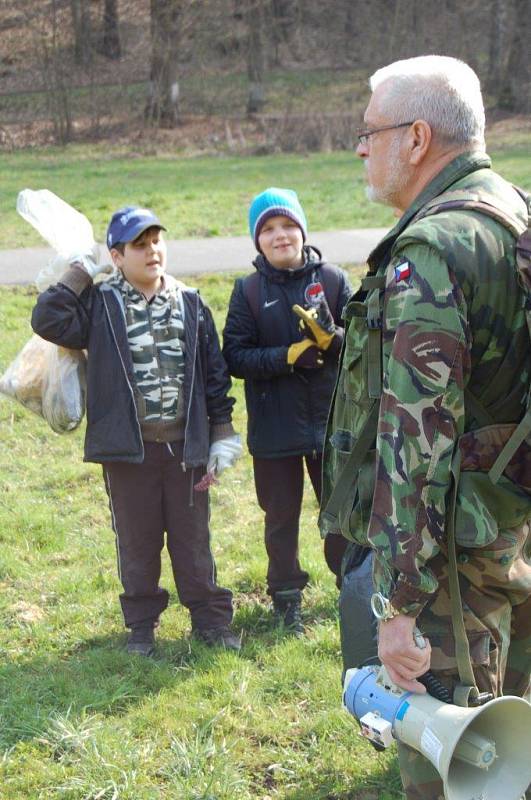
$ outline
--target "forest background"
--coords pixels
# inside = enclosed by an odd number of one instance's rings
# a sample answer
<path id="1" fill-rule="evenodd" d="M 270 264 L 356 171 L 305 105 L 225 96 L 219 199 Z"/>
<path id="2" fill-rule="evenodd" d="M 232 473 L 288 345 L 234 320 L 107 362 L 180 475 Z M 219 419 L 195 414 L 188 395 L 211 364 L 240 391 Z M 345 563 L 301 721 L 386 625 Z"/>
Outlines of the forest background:
<path id="1" fill-rule="evenodd" d="M 456 56 L 470 63 L 481 77 L 491 121 L 507 115 L 522 115 L 531 112 L 531 68 L 528 56 L 531 27 L 528 0 L 470 0 L 465 4 L 450 0 L 333 0 L 324 5 L 316 0 L 48 0 L 4 0 L 0 5 L 0 147 L 11 149 L 21 146 L 88 140 L 127 140 L 145 148 L 180 148 L 189 151 L 230 151 L 244 154 L 352 148 L 367 95 L 366 77 L 376 68 L 394 59 L 433 52 Z"/>

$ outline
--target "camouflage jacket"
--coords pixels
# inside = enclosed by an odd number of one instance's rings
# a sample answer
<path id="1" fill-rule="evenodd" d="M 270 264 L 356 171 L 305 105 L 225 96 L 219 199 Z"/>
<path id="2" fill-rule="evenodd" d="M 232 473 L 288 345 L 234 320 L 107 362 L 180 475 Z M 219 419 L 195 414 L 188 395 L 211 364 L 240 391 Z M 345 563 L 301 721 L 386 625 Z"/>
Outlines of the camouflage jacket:
<path id="1" fill-rule="evenodd" d="M 488 156 L 476 152 L 458 156 L 431 182 L 369 257 L 370 270 L 382 283 L 379 308 L 382 341 L 380 354 L 382 381 L 375 450 L 368 451 L 360 467 L 356 495 L 338 517 L 341 533 L 375 549 L 375 584 L 402 613 L 418 614 L 437 588 L 439 579 L 429 563 L 444 549 L 452 461 L 459 437 L 482 426 L 465 401 L 465 387 L 479 399 L 494 423 L 513 423 L 522 416 L 531 368 L 531 360 L 522 294 L 517 282 L 514 261 L 514 238 L 502 225 L 475 211 L 454 210 L 415 220 L 424 205 L 450 189 L 487 193 L 523 222 L 528 218 L 525 204 L 508 183 L 491 171 Z M 372 300 L 364 292 L 354 296 L 346 309 L 347 328 L 341 368 L 330 418 L 324 477 L 323 506 L 370 405 L 367 389 L 367 348 L 363 340 L 368 319 L 364 309 Z M 529 500 L 522 492 L 503 499 L 504 520 L 497 519 L 496 492 L 480 481 L 458 498 L 456 538 L 476 547 L 491 543 L 498 534 L 498 522 L 507 527 L 524 522 L 529 513 Z M 373 303 L 378 311 L 378 289 L 372 289 Z M 500 491 L 511 491 L 503 477 Z"/>

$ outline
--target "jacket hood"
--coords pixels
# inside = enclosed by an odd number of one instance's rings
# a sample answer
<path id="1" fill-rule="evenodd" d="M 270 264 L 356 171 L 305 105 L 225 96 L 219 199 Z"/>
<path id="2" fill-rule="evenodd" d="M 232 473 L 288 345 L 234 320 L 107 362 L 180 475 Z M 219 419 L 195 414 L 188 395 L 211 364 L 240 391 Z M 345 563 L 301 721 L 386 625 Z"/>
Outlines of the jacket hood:
<path id="1" fill-rule="evenodd" d="M 253 262 L 253 265 L 259 273 L 264 274 L 270 281 L 278 283 L 284 283 L 291 280 L 298 280 L 306 275 L 313 270 L 320 267 L 325 263 L 319 249 L 310 245 L 304 245 L 303 250 L 305 262 L 302 267 L 295 269 L 278 269 L 272 266 L 263 254 L 259 254 Z"/>

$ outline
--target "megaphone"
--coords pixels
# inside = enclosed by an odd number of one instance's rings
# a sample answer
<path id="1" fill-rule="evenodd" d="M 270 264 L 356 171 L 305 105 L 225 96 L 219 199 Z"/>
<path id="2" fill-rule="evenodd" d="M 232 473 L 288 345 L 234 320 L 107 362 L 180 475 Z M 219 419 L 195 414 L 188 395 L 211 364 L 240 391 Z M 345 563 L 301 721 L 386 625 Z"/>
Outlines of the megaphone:
<path id="1" fill-rule="evenodd" d="M 442 702 L 427 694 L 423 695 L 406 692 L 391 682 L 384 667 L 370 666 L 346 671 L 342 705 L 360 722 L 362 735 L 371 741 L 379 749 L 387 748 L 395 738 L 426 756 L 439 773 L 443 782 L 445 800 L 519 800 L 531 782 L 531 705 L 523 699 L 511 696 L 494 699 L 477 708 L 465 708 Z"/>

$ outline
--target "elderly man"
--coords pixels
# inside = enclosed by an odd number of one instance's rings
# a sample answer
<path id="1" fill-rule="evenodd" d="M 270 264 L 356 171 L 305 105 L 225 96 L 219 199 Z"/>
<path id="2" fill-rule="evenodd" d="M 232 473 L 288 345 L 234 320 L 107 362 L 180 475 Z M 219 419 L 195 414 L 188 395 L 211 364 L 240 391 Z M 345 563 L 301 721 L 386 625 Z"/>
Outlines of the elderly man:
<path id="1" fill-rule="evenodd" d="M 529 693 L 531 654 L 531 569 L 529 558 L 531 503 L 531 448 L 523 441 L 507 465 L 497 458 L 525 413 L 531 373 L 531 353 L 522 292 L 515 263 L 515 237 L 528 226 L 528 208 L 522 195 L 493 171 L 484 146 L 484 111 L 478 78 L 466 64 L 448 57 L 428 56 L 398 62 L 375 72 L 370 81 L 372 92 L 356 152 L 365 162 L 369 198 L 393 206 L 401 219 L 369 257 L 369 274 L 346 308 L 347 331 L 327 439 L 321 526 L 326 535 L 340 534 L 374 550 L 374 581 L 380 613 L 378 651 L 391 678 L 402 688 L 416 692 L 426 691 L 417 679 L 430 669 L 460 705 L 477 704 L 492 695 Z M 398 746 L 402 779 L 408 799 L 443 800 L 442 784 L 430 762 L 404 746 Z M 429 644 L 420 650 L 412 636 L 417 625 Z M 500 210 L 511 224 L 500 222 Z"/>

